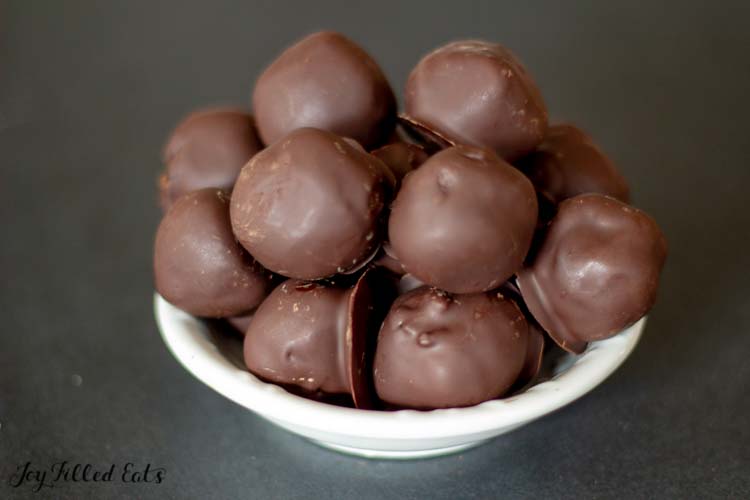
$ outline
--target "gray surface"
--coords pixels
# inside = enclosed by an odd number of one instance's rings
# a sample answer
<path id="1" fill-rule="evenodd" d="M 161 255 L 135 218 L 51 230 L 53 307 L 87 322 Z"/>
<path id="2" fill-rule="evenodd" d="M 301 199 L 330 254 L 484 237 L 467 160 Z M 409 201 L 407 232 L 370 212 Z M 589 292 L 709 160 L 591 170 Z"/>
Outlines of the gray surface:
<path id="1" fill-rule="evenodd" d="M 0 498 L 258 498 L 750 498 L 750 257 L 748 252 L 750 163 L 747 118 L 750 113 L 749 9 L 713 1 L 700 8 L 683 3 L 646 8 L 600 2 L 563 8 L 554 3 L 490 3 L 429 9 L 430 2 L 377 2 L 380 7 L 312 2 L 253 2 L 153 5 L 149 2 L 20 2 L 0 3 L 0 313 Z M 156 332 L 151 306 L 151 243 L 158 217 L 153 190 L 162 140 L 178 118 L 193 107 L 216 103 L 247 103 L 254 76 L 286 43 L 322 26 L 345 31 L 377 56 L 398 89 L 420 54 L 447 40 L 468 35 L 499 40 L 515 50 L 538 80 L 553 114 L 584 125 L 616 160 L 633 186 L 637 204 L 653 214 L 667 233 L 671 251 L 657 305 L 644 338 L 631 359 L 599 389 L 564 410 L 476 450 L 456 456 L 414 463 L 389 463 L 348 458 L 321 449 L 271 426 L 197 382 L 172 359 Z M 163 484 L 68 483 L 35 496 L 26 488 L 12 489 L 7 482 L 17 465 L 29 460 L 44 468 L 59 460 L 105 465 L 130 461 L 166 468 Z"/>

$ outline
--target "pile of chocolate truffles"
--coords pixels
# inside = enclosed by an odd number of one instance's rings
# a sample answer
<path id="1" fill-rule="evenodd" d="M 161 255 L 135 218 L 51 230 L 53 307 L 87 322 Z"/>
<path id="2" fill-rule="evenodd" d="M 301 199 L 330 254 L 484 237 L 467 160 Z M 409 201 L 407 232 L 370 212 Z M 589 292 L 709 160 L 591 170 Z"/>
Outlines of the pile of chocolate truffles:
<path id="1" fill-rule="evenodd" d="M 582 353 L 589 342 L 610 338 L 644 316 L 654 304 L 667 242 L 653 218 L 629 204 L 628 184 L 611 161 L 581 129 L 569 124 L 551 125 L 541 93 L 520 61 L 502 45 L 476 40 L 454 42 L 434 50 L 417 62 L 406 83 L 403 114 L 382 69 L 360 46 L 336 32 L 318 32 L 285 49 L 258 77 L 252 96 L 253 114 L 239 109 L 211 109 L 193 113 L 176 127 L 163 150 L 164 171 L 158 182 L 164 215 L 156 235 L 154 262 L 156 289 L 164 299 L 194 316 L 223 319 L 244 336 L 244 359 L 250 373 L 306 398 L 369 410 L 428 409 L 470 406 L 522 390 L 537 378 L 542 359 L 554 344 L 572 353 Z"/>

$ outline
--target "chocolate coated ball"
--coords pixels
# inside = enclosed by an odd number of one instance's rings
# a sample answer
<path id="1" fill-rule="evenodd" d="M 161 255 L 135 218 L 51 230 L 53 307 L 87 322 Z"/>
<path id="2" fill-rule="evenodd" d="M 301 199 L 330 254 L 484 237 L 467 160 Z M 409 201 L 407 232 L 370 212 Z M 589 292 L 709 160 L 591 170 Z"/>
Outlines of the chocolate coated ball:
<path id="1" fill-rule="evenodd" d="M 589 136 L 575 126 L 565 124 L 550 127 L 544 140 L 536 150 L 519 161 L 517 165 L 531 180 L 538 192 L 555 204 L 574 196 L 587 193 L 598 193 L 608 195 L 627 203 L 629 199 L 629 189 L 626 181 L 609 158 L 597 147 Z"/>
<path id="2" fill-rule="evenodd" d="M 532 262 L 517 275 L 517 282 L 527 307 L 538 322 L 561 347 L 572 352 L 582 352 L 588 342 L 607 338 L 619 332 L 645 315 L 655 302 L 660 273 L 666 257 L 667 248 L 665 238 L 654 220 L 645 213 L 610 197 L 596 194 L 585 194 L 568 199 L 562 202 Z"/>
<path id="3" fill-rule="evenodd" d="M 247 331 L 244 346 L 245 363 L 250 371 L 265 380 L 276 383 L 296 386 L 310 393 L 321 392 L 329 394 L 349 394 L 344 336 L 346 331 L 349 289 L 345 287 L 336 287 L 296 280 L 288 280 L 278 286 L 258 308 Z"/>
<path id="4" fill-rule="evenodd" d="M 430 409 L 469 406 L 501 396 L 512 386 L 520 374 L 527 355 L 528 325 L 519 308 L 510 300 L 497 293 L 453 295 L 428 287 L 421 287 L 399 297 L 394 303 L 384 322 L 379 335 L 374 365 L 375 388 L 380 399 L 394 406 L 403 408 Z"/>
<path id="5" fill-rule="evenodd" d="M 547 111 L 540 92 L 520 62 L 503 46 L 482 41 L 468 40 L 450 43 L 426 55 L 412 71 L 408 79 L 405 92 L 405 106 L 408 117 L 434 130 L 449 140 L 464 144 L 492 149 L 508 161 L 516 159 L 533 150 L 543 139 L 547 125 Z"/>
<path id="6" fill-rule="evenodd" d="M 453 147 L 436 154 L 406 177 L 393 205 L 389 221 L 389 239 L 392 251 L 405 270 L 423 282 L 454 293 L 468 293 L 490 290 L 499 286 L 519 269 L 529 248 L 537 219 L 537 206 L 536 195 L 532 185 L 524 175 L 489 151 L 465 147 Z"/>
<path id="7" fill-rule="evenodd" d="M 395 121 L 396 100 L 393 93 L 382 71 L 373 59 L 361 48 L 343 35 L 331 32 L 319 32 L 305 38 L 284 51 L 259 77 L 253 93 L 253 105 L 261 138 L 267 144 L 273 143 L 293 130 L 304 127 L 312 127 L 330 131 L 340 135 L 353 138 L 369 149 L 381 143 L 391 134 Z"/>
<path id="8" fill-rule="evenodd" d="M 175 128 L 164 147 L 162 158 L 165 165 L 165 172 L 160 178 L 159 184 L 161 205 L 165 212 L 178 197 L 191 191 L 209 187 L 231 190 L 243 165 L 263 147 L 256 132 L 252 115 L 237 109 L 220 108 L 200 111 L 190 114 Z"/>
<path id="9" fill-rule="evenodd" d="M 236 183 L 232 197 L 231 216 L 233 230 L 240 243 L 265 267 L 281 275 L 303 279 L 318 279 L 358 268 L 376 252 L 380 239 L 380 217 L 391 195 L 390 172 L 381 161 L 332 133 L 310 128 L 296 130 L 255 156 L 243 169 Z"/>
<path id="10" fill-rule="evenodd" d="M 212 317 L 227 317 L 245 313 L 257 306 L 269 291 L 271 282 L 270 275 L 255 262 L 236 241 L 230 227 L 229 214 L 229 196 L 225 191 L 207 188 L 186 194 L 177 200 L 164 217 L 157 231 L 154 255 L 154 268 L 156 288 L 163 298 L 181 309 L 197 316 Z"/>

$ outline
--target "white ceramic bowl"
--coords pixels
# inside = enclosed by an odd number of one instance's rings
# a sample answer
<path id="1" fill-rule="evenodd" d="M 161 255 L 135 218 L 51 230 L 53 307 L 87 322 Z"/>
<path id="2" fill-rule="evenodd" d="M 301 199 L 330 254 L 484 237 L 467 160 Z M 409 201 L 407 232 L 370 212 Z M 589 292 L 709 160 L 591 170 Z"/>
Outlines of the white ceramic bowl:
<path id="1" fill-rule="evenodd" d="M 619 334 L 607 340 L 591 343 L 582 355 L 564 355 L 548 368 L 551 378 L 509 398 L 484 402 L 473 407 L 427 411 L 404 410 L 392 412 L 367 411 L 333 406 L 296 396 L 275 385 L 262 382 L 244 369 L 240 340 L 216 334 L 201 321 L 176 308 L 156 294 L 155 299 L 155 314 L 163 338 L 169 349 L 182 365 L 197 378 L 221 394 L 283 428 L 310 439 L 318 444 L 343 452 L 373 458 L 415 458 L 435 456 L 459 451 L 482 443 L 501 434 L 506 433 L 554 411 L 575 400 L 596 387 L 626 359 L 640 338 L 645 322 L 645 318 Z"/>

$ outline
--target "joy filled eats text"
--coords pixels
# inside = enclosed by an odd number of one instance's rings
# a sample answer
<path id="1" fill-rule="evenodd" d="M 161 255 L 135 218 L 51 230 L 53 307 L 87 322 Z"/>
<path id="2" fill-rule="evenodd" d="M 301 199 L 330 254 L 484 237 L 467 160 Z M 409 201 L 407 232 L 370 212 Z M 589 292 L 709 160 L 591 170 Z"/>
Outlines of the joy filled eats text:
<path id="1" fill-rule="evenodd" d="M 131 462 L 127 462 L 121 465 L 97 466 L 91 464 L 73 463 L 66 461 L 57 462 L 47 467 L 40 467 L 28 461 L 18 465 L 15 471 L 8 480 L 8 484 L 14 488 L 29 487 L 36 493 L 45 488 L 53 488 L 65 483 L 108 483 L 117 482 L 127 484 L 160 484 L 166 479 L 166 469 L 154 466 L 149 463 L 142 465 Z"/>

